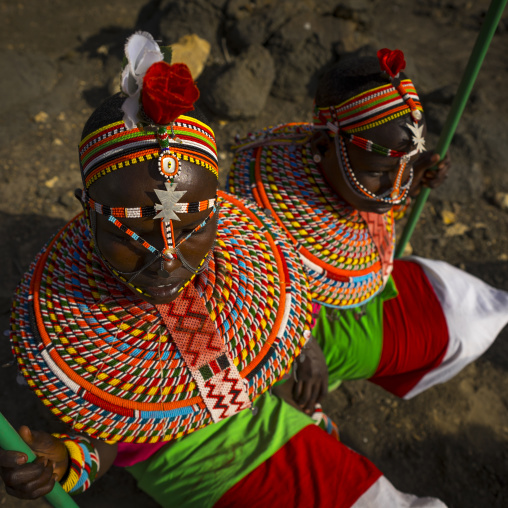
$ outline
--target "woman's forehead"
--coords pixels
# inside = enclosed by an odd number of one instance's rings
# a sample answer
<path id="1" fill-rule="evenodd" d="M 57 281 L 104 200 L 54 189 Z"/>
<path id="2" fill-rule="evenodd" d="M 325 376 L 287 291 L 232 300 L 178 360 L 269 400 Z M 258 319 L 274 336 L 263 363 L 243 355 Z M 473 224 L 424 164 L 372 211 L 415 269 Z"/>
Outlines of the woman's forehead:
<path id="1" fill-rule="evenodd" d="M 159 173 L 156 160 L 138 163 L 115 171 L 104 176 L 95 182 L 89 189 L 90 196 L 96 201 L 104 205 L 122 207 L 131 207 L 152 206 L 159 201 L 154 189 L 165 189 L 165 183 L 169 180 Z M 217 179 L 211 172 L 206 169 L 186 161 L 180 161 L 180 169 L 177 175 L 172 180 L 178 191 L 185 191 L 179 202 L 195 202 L 214 198 L 217 190 Z"/>
<path id="2" fill-rule="evenodd" d="M 413 125 L 413 121 L 411 115 L 408 114 L 378 126 L 366 130 L 358 134 L 367 139 L 393 150 L 399 150 L 403 151 L 408 150 L 412 145 L 412 135 L 411 131 L 408 127 L 408 125 Z M 424 132 L 426 131 L 425 122 L 423 118 L 419 123 L 423 123 L 424 127 Z"/>

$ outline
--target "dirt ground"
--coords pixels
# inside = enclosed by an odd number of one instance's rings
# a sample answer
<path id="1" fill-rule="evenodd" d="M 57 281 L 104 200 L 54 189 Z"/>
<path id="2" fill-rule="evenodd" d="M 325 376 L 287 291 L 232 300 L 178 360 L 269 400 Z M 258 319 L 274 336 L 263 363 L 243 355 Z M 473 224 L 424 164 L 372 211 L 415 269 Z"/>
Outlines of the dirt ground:
<path id="1" fill-rule="evenodd" d="M 247 20 L 264 35 L 259 40 L 275 60 L 275 76 L 271 91 L 255 119 L 223 118 L 204 105 L 217 135 L 223 179 L 232 158 L 227 149 L 235 134 L 286 121 L 308 120 L 311 111 L 312 89 L 319 66 L 339 57 L 347 51 L 368 52 L 383 47 L 403 49 L 408 63 L 408 72 L 420 91 L 428 117 L 430 147 L 436 142 L 489 2 L 485 0 L 430 0 L 425 2 L 368 0 L 334 1 L 293 0 L 290 10 L 284 0 L 137 1 L 131 0 L 72 2 L 61 0 L 10 0 L 0 5 L 0 232 L 1 237 L 0 332 L 8 329 L 11 295 L 27 265 L 54 231 L 80 210 L 71 193 L 80 185 L 77 150 L 82 125 L 94 108 L 116 88 L 123 42 L 136 29 L 145 28 L 169 44 L 185 33 L 195 32 L 212 43 L 212 51 L 199 84 L 202 91 L 240 54 L 232 33 Z M 403 401 L 366 382 L 349 382 L 327 397 L 325 409 L 339 425 L 343 442 L 370 458 L 401 491 L 439 497 L 451 508 L 508 507 L 508 328 L 503 331 L 489 351 L 448 383 L 433 388 L 410 401 Z M 508 103 L 505 92 L 508 75 L 508 18 L 505 14 L 497 31 L 450 150 L 454 162 L 453 173 L 443 188 L 432 194 L 410 244 L 415 254 L 449 261 L 508 291 Z M 0 409 L 16 428 L 22 423 L 48 429 L 52 423 L 37 401 L 17 380 L 7 336 L 0 335 Z M 159 506 L 140 491 L 126 472 L 116 468 L 76 501 L 83 507 L 152 507 Z M 46 507 L 45 501 L 23 502 L 8 496 L 0 485 L 0 507 Z M 340 19 L 346 35 L 324 32 Z M 313 20 L 304 37 L 297 15 Z"/>

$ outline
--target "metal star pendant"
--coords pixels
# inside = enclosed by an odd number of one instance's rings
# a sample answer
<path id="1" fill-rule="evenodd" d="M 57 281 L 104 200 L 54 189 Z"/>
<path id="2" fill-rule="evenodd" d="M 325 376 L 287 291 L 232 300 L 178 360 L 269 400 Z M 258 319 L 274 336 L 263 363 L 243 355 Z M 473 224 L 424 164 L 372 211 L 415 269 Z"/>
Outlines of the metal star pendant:
<path id="1" fill-rule="evenodd" d="M 176 204 L 187 191 L 177 191 L 175 183 L 165 182 L 166 190 L 154 189 L 161 203 L 162 204 L 155 204 L 155 208 L 159 213 L 153 219 L 161 218 L 165 223 L 169 223 L 172 220 L 180 220 L 174 210 Z"/>
<path id="2" fill-rule="evenodd" d="M 423 127 L 424 127 L 423 123 L 419 126 L 413 123 L 412 125 L 408 123 L 406 125 L 413 134 L 412 143 L 416 145 L 416 149 L 418 153 L 425 151 L 425 139 L 423 136 Z"/>

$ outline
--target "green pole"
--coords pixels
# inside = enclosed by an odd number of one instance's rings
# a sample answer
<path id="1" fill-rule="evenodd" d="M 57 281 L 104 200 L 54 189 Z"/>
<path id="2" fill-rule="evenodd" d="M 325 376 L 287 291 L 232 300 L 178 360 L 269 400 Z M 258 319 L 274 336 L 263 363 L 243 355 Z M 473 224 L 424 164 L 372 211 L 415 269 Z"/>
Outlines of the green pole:
<path id="1" fill-rule="evenodd" d="M 25 453 L 28 457 L 28 461 L 30 462 L 34 461 L 36 457 L 34 453 L 14 429 L 3 415 L 0 412 L 0 447 L 6 450 L 19 451 Z M 78 508 L 78 506 L 70 496 L 69 494 L 64 491 L 60 484 L 56 482 L 54 487 L 50 493 L 45 496 L 48 502 L 51 503 L 54 508 Z"/>
<path id="2" fill-rule="evenodd" d="M 436 151 L 442 159 L 447 152 L 479 71 L 493 36 L 498 25 L 504 9 L 508 0 L 492 0 L 463 75 L 436 148 Z M 425 203 L 430 193 L 430 188 L 423 187 L 412 208 L 407 222 L 395 251 L 395 258 L 401 256 L 414 230 Z"/>

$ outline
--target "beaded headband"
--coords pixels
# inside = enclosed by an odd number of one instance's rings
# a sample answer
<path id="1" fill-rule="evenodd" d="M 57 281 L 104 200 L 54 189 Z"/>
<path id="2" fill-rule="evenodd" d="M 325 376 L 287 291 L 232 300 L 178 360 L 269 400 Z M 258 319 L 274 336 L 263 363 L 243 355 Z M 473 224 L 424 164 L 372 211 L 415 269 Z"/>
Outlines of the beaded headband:
<path id="1" fill-rule="evenodd" d="M 84 184 L 87 189 L 101 177 L 116 170 L 147 160 L 158 159 L 162 152 L 157 133 L 136 128 L 128 130 L 123 121 L 119 121 L 101 128 L 85 137 L 79 145 L 79 150 Z M 218 167 L 217 152 L 214 134 L 210 127 L 196 119 L 181 115 L 174 123 L 173 128 L 167 126 L 166 131 L 172 131 L 178 138 L 167 142 L 168 147 L 167 152 L 159 161 L 159 172 L 168 179 L 177 175 L 178 165 L 174 161 L 182 160 L 204 167 L 218 177 Z"/>
<path id="2" fill-rule="evenodd" d="M 401 81 L 399 88 L 403 89 L 404 95 L 390 83 L 361 93 L 336 106 L 319 107 L 315 105 L 313 120 L 314 125 L 326 125 L 330 122 L 339 126 L 341 130 L 350 133 L 363 131 L 388 122 L 413 111 L 404 98 L 411 99 L 420 115 L 423 110 L 414 86 L 409 78 Z"/>
<path id="3" fill-rule="evenodd" d="M 83 193 L 82 201 L 88 204 L 89 207 L 99 214 L 107 216 L 112 216 L 116 218 L 140 218 L 145 217 L 162 218 L 158 216 L 162 213 L 163 205 L 157 204 L 153 206 L 133 207 L 128 208 L 122 207 L 112 207 L 107 205 L 103 205 L 93 200 L 87 193 Z M 197 202 L 176 203 L 172 210 L 177 213 L 196 213 L 214 207 L 217 197 L 210 199 Z"/>

